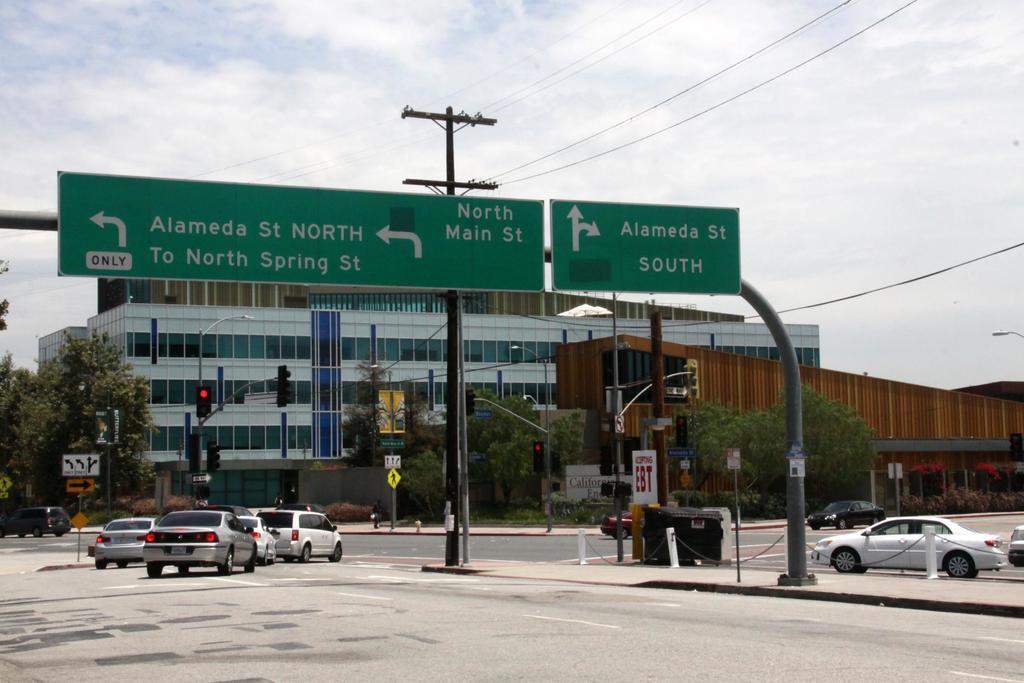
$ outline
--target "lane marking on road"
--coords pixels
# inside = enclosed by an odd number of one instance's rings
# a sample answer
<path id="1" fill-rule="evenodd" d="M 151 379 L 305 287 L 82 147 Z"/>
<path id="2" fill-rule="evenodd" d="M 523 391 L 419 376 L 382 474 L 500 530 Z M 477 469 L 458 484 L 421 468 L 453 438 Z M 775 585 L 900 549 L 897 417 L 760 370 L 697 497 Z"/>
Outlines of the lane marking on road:
<path id="1" fill-rule="evenodd" d="M 643 603 L 644 605 L 649 606 L 659 607 L 674 608 L 678 608 L 682 606 L 680 604 L 670 603 Z"/>
<path id="2" fill-rule="evenodd" d="M 207 580 L 221 581 L 224 582 L 260 587 L 266 587 L 268 584 L 247 581 L 235 579 L 216 577 L 211 577 Z"/>
<path id="3" fill-rule="evenodd" d="M 277 577 L 269 579 L 272 581 L 298 581 L 325 582 L 337 580 L 330 578 L 298 577 L 286 577 L 276 578 Z"/>
<path id="4" fill-rule="evenodd" d="M 100 587 L 103 590 L 110 590 L 129 589 L 144 588 L 148 589 L 155 588 L 171 588 L 176 589 L 182 587 L 202 587 L 206 585 L 202 583 L 178 582 L 176 581 L 172 583 L 158 584 L 144 584 L 146 585 L 136 584 Z"/>
<path id="5" fill-rule="evenodd" d="M 477 578 L 460 577 L 444 578 L 426 578 L 404 577 L 397 577 L 378 575 L 369 575 L 362 578 L 398 582 L 433 583 L 477 583 L 481 580 Z"/>
<path id="6" fill-rule="evenodd" d="M 973 678 L 993 681 L 997 681 L 1005 683 L 1024 683 L 1024 679 L 1015 679 L 963 672 L 950 670 L 949 673 L 955 675 Z"/>
<path id="7" fill-rule="evenodd" d="M 537 615 L 522 615 L 523 617 L 541 620 L 555 621 L 567 623 L 571 623 L 614 629 L 620 629 L 620 626 L 586 621 L 582 620 L 566 619 L 545 616 Z"/>
<path id="8" fill-rule="evenodd" d="M 337 592 L 338 595 L 356 598 L 375 600 L 388 601 L 393 601 L 393 598 L 387 597 L 382 597 L 351 593 L 341 592 Z"/>
<path id="9" fill-rule="evenodd" d="M 1024 640 L 1018 639 L 1012 639 L 997 637 L 979 637 L 976 639 L 1011 643 L 1024 644 Z"/>

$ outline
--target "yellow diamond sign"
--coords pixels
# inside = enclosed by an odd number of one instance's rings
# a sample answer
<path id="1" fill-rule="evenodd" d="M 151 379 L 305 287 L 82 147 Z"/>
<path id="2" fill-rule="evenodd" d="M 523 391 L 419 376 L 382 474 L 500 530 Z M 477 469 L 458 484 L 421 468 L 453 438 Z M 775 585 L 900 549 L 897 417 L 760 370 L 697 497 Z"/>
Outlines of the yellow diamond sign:
<path id="1" fill-rule="evenodd" d="M 401 479 L 401 477 L 397 469 L 392 468 L 389 472 L 387 478 L 388 483 L 394 490 L 397 486 Z"/>
<path id="2" fill-rule="evenodd" d="M 88 522 L 88 517 L 79 511 L 75 516 L 72 517 L 70 521 L 75 528 L 80 529 L 84 527 Z"/>

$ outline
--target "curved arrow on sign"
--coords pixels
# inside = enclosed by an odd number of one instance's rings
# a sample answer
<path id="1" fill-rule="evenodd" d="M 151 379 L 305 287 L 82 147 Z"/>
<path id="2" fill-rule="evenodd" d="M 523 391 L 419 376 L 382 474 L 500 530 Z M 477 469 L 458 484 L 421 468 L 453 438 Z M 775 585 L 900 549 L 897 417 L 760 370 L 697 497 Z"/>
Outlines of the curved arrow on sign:
<path id="1" fill-rule="evenodd" d="M 398 239 L 409 240 L 413 242 L 414 250 L 414 258 L 422 258 L 422 244 L 419 236 L 412 232 L 402 231 L 394 231 L 390 229 L 390 225 L 387 225 L 375 234 L 386 243 L 390 245 L 390 239 Z"/>
<path id="2" fill-rule="evenodd" d="M 124 222 L 119 218 L 112 216 L 105 216 L 102 210 L 89 219 L 102 228 L 108 223 L 114 225 L 118 231 L 118 246 L 123 248 L 126 247 L 126 227 Z"/>

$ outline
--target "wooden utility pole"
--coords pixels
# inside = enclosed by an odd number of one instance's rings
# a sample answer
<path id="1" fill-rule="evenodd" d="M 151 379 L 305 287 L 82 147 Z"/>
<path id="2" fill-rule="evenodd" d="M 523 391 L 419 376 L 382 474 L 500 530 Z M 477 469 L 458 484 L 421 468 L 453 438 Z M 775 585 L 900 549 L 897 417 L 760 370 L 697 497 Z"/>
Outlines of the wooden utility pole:
<path id="1" fill-rule="evenodd" d="M 651 369 L 652 379 L 652 409 L 654 418 L 665 418 L 665 395 L 664 362 L 662 339 L 662 317 L 659 310 L 651 314 L 652 365 Z M 657 496 L 659 505 L 666 506 L 668 499 L 668 462 L 666 446 L 666 436 L 664 427 L 659 427 L 654 430 L 654 444 L 656 452 L 657 470 Z"/>
<path id="2" fill-rule="evenodd" d="M 445 485 L 445 525 L 446 533 L 445 566 L 459 565 L 458 530 L 457 521 L 460 517 L 459 474 L 460 424 L 465 419 L 461 410 L 460 369 L 462 361 L 462 351 L 459 332 L 461 328 L 461 298 L 457 290 L 449 290 L 446 295 L 448 329 L 447 362 Z M 497 183 L 475 182 L 455 182 L 454 153 L 454 133 L 467 126 L 484 125 L 492 126 L 497 119 L 485 118 L 479 114 L 469 115 L 464 112 L 455 115 L 450 105 L 443 114 L 417 111 L 407 107 L 402 111 L 402 118 L 420 118 L 434 121 L 440 126 L 443 121 L 446 138 L 446 180 L 404 179 L 403 184 L 427 186 L 441 195 L 440 187 L 444 187 L 446 195 L 456 195 L 456 188 L 463 189 L 467 192 L 474 189 L 496 189 Z M 455 129 L 455 124 L 461 124 L 459 128 Z"/>

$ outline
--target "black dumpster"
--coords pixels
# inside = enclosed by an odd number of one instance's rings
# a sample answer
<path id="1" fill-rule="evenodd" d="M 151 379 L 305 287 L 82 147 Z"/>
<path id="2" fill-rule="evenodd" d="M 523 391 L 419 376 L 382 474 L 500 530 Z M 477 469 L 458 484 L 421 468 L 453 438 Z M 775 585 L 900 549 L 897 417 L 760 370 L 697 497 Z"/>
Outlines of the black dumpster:
<path id="1" fill-rule="evenodd" d="M 689 508 L 658 507 L 645 509 L 643 531 L 645 564 L 670 564 L 669 548 L 666 536 L 666 529 L 675 528 L 676 544 L 680 564 L 694 564 L 695 559 L 707 562 L 720 562 L 723 536 L 723 517 L 720 511 Z"/>

